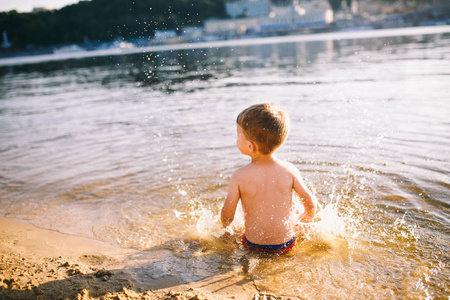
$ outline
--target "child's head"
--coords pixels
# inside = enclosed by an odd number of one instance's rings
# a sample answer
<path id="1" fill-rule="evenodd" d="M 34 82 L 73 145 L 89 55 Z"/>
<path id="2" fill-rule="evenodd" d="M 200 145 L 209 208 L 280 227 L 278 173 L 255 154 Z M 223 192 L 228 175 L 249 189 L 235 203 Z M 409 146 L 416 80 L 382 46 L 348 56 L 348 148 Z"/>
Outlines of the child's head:
<path id="1" fill-rule="evenodd" d="M 285 113 L 275 104 L 265 103 L 263 104 L 258 104 L 250 106 L 239 114 L 237 118 L 237 123 L 242 129 L 247 139 L 257 144 L 259 152 L 266 155 L 274 152 L 283 144 L 287 137 L 289 130 L 289 119 L 286 113 Z"/>

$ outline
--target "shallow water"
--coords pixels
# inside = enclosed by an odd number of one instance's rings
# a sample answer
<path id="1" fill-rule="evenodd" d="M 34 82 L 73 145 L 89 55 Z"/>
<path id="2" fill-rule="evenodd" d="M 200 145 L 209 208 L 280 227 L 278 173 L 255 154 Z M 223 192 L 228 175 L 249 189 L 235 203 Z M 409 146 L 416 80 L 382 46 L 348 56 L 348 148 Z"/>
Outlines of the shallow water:
<path id="1" fill-rule="evenodd" d="M 185 281 L 193 281 L 235 270 L 255 281 L 259 289 L 285 295 L 297 295 L 306 298 L 374 299 L 397 298 L 441 299 L 449 296 L 450 204 L 450 103 L 449 99 L 450 29 L 446 27 L 435 34 L 406 33 L 395 36 L 377 30 L 377 37 L 344 38 L 338 32 L 320 40 L 300 41 L 283 37 L 279 42 L 176 50 L 93 57 L 0 67 L 0 184 L 1 214 L 27 220 L 42 227 L 140 249 L 140 260 L 147 260 L 135 270 L 142 280 L 174 275 Z M 301 240 L 290 254 L 278 257 L 250 253 L 240 245 L 238 233 L 224 239 L 218 216 L 232 171 L 248 162 L 235 147 L 235 118 L 240 111 L 252 103 L 275 101 L 291 115 L 292 129 L 287 142 L 279 151 L 278 156 L 295 164 L 319 200 L 321 209 L 311 234 Z"/>

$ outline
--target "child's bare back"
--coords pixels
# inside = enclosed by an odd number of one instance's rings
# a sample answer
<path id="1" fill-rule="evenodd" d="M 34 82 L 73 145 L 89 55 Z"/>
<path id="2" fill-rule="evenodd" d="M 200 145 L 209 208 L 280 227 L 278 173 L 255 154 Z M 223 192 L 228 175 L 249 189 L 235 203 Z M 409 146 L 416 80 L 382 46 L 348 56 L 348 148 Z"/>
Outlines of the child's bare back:
<path id="1" fill-rule="evenodd" d="M 251 163 L 235 171 L 231 178 L 228 195 L 222 210 L 221 219 L 224 227 L 229 226 L 233 220 L 237 205 L 240 199 L 244 210 L 245 232 L 243 240 L 245 246 L 251 245 L 262 250 L 266 248 L 284 250 L 295 242 L 294 224 L 301 222 L 311 222 L 315 212 L 316 208 L 312 195 L 304 184 L 296 167 L 290 163 L 279 160 L 274 155 L 275 151 L 279 148 L 286 138 L 288 130 L 288 123 L 287 116 L 279 110 L 278 106 L 271 104 L 261 104 L 250 107 L 239 115 L 237 125 L 237 145 L 242 154 L 250 156 L 252 160 Z M 300 219 L 292 220 L 293 203 L 292 199 L 293 191 L 297 193 L 305 208 L 305 212 Z M 264 120 L 258 120 L 252 122 L 259 117 Z"/>

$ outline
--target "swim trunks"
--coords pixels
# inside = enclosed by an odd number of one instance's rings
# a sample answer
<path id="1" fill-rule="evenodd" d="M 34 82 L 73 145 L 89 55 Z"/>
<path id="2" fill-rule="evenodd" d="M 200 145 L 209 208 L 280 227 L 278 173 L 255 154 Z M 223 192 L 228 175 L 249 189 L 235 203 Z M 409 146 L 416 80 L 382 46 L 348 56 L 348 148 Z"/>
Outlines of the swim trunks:
<path id="1" fill-rule="evenodd" d="M 281 254 L 285 253 L 292 249 L 295 245 L 296 240 L 296 236 L 295 236 L 290 240 L 282 244 L 274 245 L 262 245 L 254 243 L 248 241 L 244 234 L 242 237 L 242 242 L 245 247 L 252 249 L 269 252 Z"/>

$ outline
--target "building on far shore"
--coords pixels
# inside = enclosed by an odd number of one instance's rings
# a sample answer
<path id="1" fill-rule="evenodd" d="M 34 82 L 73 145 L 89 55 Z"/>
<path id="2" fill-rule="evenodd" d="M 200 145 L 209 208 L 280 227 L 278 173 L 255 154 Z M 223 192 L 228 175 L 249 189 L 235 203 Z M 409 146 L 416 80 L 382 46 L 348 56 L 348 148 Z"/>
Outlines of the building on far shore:
<path id="1" fill-rule="evenodd" d="M 327 1 L 316 0 L 312 1 L 302 1 L 300 6 L 299 1 L 294 1 L 290 4 L 282 6 L 277 6 L 273 5 L 270 13 L 268 17 L 260 18 L 261 32 L 285 30 L 295 30 L 308 27 L 314 27 L 326 25 L 333 21 L 333 14 L 328 2 Z"/>
<path id="2" fill-rule="evenodd" d="M 244 1 L 240 1 L 226 2 L 225 5 L 225 9 L 229 17 L 233 18 L 252 17 L 256 17 L 270 14 L 271 2 L 268 0 L 252 0 Z"/>
<path id="3" fill-rule="evenodd" d="M 46 7 L 34 7 L 32 11 L 34 13 L 49 11 L 51 11 L 51 9 Z"/>
<path id="4" fill-rule="evenodd" d="M 203 28 L 201 27 L 191 26 L 187 26 L 182 28 L 181 35 L 182 38 L 188 41 L 196 41 L 200 40 L 203 35 Z"/>
<path id="5" fill-rule="evenodd" d="M 12 45 L 8 40 L 6 31 L 3 31 L 3 43 L 1 45 L 2 48 L 10 48 Z"/>
<path id="6" fill-rule="evenodd" d="M 295 0 L 281 4 L 274 4 L 268 0 L 240 0 L 242 1 L 227 2 L 225 6 L 226 11 L 230 19 L 215 19 L 204 21 L 204 27 L 206 35 L 232 36 L 244 34 L 250 34 L 255 33 L 259 34 L 297 30 L 304 28 L 325 26 L 333 22 L 333 13 L 327 0 L 305 0 L 300 2 Z"/>
<path id="7" fill-rule="evenodd" d="M 177 34 L 175 30 L 156 30 L 154 34 L 154 37 L 157 39 L 172 38 L 176 38 L 177 36 Z"/>

